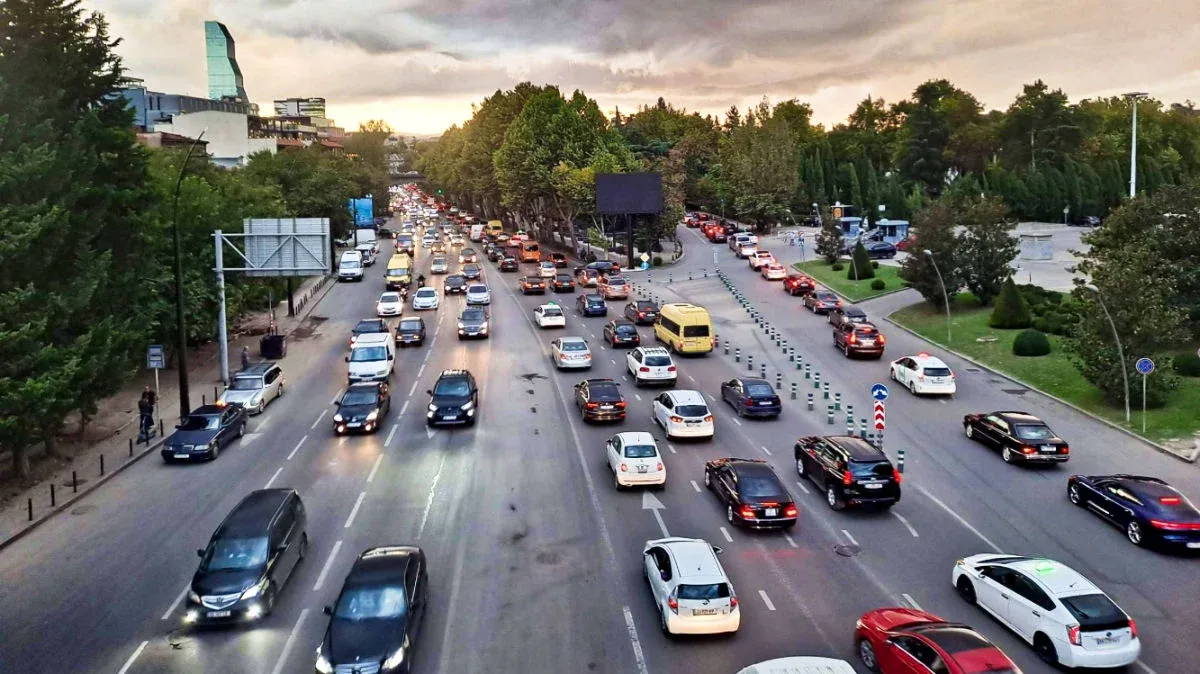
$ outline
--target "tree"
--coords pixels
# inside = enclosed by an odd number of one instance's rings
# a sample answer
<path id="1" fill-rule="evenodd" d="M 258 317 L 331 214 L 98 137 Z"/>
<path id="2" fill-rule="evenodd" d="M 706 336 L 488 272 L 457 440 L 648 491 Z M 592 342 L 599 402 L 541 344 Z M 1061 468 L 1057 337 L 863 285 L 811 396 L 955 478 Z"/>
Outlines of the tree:
<path id="1" fill-rule="evenodd" d="M 843 237 L 838 220 L 832 216 L 832 212 L 827 210 L 823 215 L 821 228 L 816 241 L 816 252 L 828 264 L 833 264 L 840 258 L 843 244 Z"/>
<path id="2" fill-rule="evenodd" d="M 1002 200 L 995 197 L 957 201 L 952 207 L 958 211 L 958 222 L 963 231 L 958 236 L 957 260 L 961 266 L 963 282 L 983 305 L 988 306 L 1000 292 L 1003 284 L 1012 274 L 1010 263 L 1016 258 L 1019 248 L 1017 239 L 1011 235 L 1016 223 L 1008 218 L 1007 209 Z"/>
<path id="3" fill-rule="evenodd" d="M 1028 303 L 1021 294 L 1011 275 L 1004 281 L 989 320 L 988 326 L 999 329 L 1014 329 L 1027 328 L 1032 325 L 1032 314 Z"/>
<path id="4" fill-rule="evenodd" d="M 958 242 L 954 230 L 957 220 L 957 209 L 947 200 L 937 200 L 913 215 L 913 227 L 917 231 L 916 238 L 910 249 L 911 253 L 902 265 L 899 275 L 920 293 L 929 303 L 940 309 L 944 307 L 943 282 L 946 295 L 953 299 L 962 283 L 957 253 Z M 924 250 L 929 250 L 933 256 L 924 254 Z"/>
<path id="5" fill-rule="evenodd" d="M 851 258 L 851 263 L 847 273 L 847 278 L 853 280 L 872 279 L 875 275 L 872 262 L 861 240 L 856 242 Z"/>
<path id="6" fill-rule="evenodd" d="M 388 142 L 394 132 L 388 124 L 381 120 L 370 120 L 359 124 L 359 129 L 345 140 L 344 147 L 347 154 L 358 159 L 362 166 L 363 172 L 369 184 L 366 190 L 359 196 L 370 194 L 374 197 L 376 209 L 381 210 L 386 204 L 390 179 L 388 168 L 388 156 L 390 152 Z"/>

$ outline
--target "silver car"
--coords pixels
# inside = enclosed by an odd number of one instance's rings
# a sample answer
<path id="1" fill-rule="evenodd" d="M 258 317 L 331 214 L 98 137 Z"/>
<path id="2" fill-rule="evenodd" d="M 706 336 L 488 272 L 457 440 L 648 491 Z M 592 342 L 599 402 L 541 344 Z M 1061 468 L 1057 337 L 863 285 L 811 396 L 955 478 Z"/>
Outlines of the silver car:
<path id="1" fill-rule="evenodd" d="M 581 337 L 573 336 L 557 338 L 551 344 L 551 357 L 556 367 L 561 370 L 566 369 L 590 369 L 592 365 L 592 355 L 587 340 Z"/>
<path id="2" fill-rule="evenodd" d="M 477 284 L 468 285 L 465 295 L 467 305 L 490 305 L 490 290 L 486 284 Z"/>
<path id="3" fill-rule="evenodd" d="M 219 404 L 237 404 L 245 408 L 248 414 L 261 414 L 269 402 L 283 395 L 286 378 L 278 364 L 271 362 L 261 362 L 234 374 L 229 385 L 219 399 Z"/>

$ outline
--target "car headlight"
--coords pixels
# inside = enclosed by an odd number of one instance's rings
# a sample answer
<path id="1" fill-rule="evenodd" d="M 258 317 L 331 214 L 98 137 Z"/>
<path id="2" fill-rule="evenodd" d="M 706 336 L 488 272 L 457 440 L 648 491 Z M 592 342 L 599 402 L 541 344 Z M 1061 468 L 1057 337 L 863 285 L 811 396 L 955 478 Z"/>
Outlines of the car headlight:
<path id="1" fill-rule="evenodd" d="M 468 411 L 474 408 L 475 404 L 474 400 L 469 400 L 461 406 L 461 410 Z"/>
<path id="2" fill-rule="evenodd" d="M 188 596 L 190 602 L 196 603 L 200 603 L 201 600 L 199 595 L 193 590 L 189 589 Z"/>
<path id="3" fill-rule="evenodd" d="M 334 668 L 327 658 L 322 653 L 319 646 L 316 653 L 316 661 L 315 665 L 316 671 L 325 674 L 332 674 Z"/>
<path id="4" fill-rule="evenodd" d="M 339 413 L 338 413 L 333 416 L 333 421 L 336 422 L 340 423 L 344 420 L 341 414 Z"/>
<path id="5" fill-rule="evenodd" d="M 266 588 L 269 581 L 264 579 L 243 592 L 240 598 L 244 600 L 252 599 L 260 595 Z"/>
<path id="6" fill-rule="evenodd" d="M 430 403 L 428 406 L 428 411 L 431 412 L 436 412 L 438 408 L 436 404 Z"/>
<path id="7" fill-rule="evenodd" d="M 408 645 L 408 639 L 405 637 L 404 643 L 382 663 L 382 668 L 385 670 L 393 669 L 399 666 L 403 663 L 405 652 Z"/>
<path id="8" fill-rule="evenodd" d="M 378 414 L 378 410 L 374 410 L 367 415 L 366 420 L 369 422 L 377 420 Z"/>
<path id="9" fill-rule="evenodd" d="M 464 323 L 460 322 L 457 325 L 458 329 L 464 329 L 465 327 Z"/>

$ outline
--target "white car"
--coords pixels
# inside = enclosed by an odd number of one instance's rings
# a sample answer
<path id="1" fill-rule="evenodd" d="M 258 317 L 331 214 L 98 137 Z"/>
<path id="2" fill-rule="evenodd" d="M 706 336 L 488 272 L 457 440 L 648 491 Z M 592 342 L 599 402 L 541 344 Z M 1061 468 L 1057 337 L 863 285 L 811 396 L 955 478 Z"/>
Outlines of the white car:
<path id="1" fill-rule="evenodd" d="M 911 356 L 905 356 L 890 363 L 890 378 L 909 389 L 915 395 L 931 394 L 954 395 L 956 391 L 955 374 L 943 361 L 924 352 Z"/>
<path id="2" fill-rule="evenodd" d="M 422 239 L 421 243 L 423 248 L 430 248 L 437 240 L 436 235 L 425 235 Z"/>
<path id="3" fill-rule="evenodd" d="M 978 605 L 1029 643 L 1043 660 L 1070 668 L 1109 668 L 1125 666 L 1138 660 L 1141 648 L 1135 621 L 1130 617 L 1093 583 L 1066 565 L 1049 559 L 987 553 L 970 556 L 957 561 L 952 572 L 952 584 L 966 602 Z"/>
<path id="4" fill-rule="evenodd" d="M 557 339 L 551 343 L 551 357 L 558 369 L 589 369 L 592 365 L 592 355 L 586 339 L 579 337 L 571 336 Z"/>
<path id="5" fill-rule="evenodd" d="M 668 350 L 662 347 L 637 347 L 627 353 L 626 358 L 627 370 L 637 386 L 649 383 L 664 384 L 673 386 L 677 380 L 677 369 Z"/>
<path id="6" fill-rule="evenodd" d="M 606 442 L 605 449 L 609 467 L 614 476 L 614 485 L 617 490 L 636 485 L 664 486 L 666 481 L 666 472 L 661 454 L 653 436 L 647 432 L 623 432 L 615 435 Z"/>
<path id="7" fill-rule="evenodd" d="M 715 433 L 714 418 L 703 397 L 697 390 L 673 390 L 662 393 L 655 398 L 652 405 L 652 417 L 663 429 L 669 439 L 677 437 L 712 439 Z"/>
<path id="8" fill-rule="evenodd" d="M 757 252 L 757 244 L 752 242 L 747 241 L 739 245 L 736 251 L 738 258 L 749 258 Z"/>
<path id="9" fill-rule="evenodd" d="M 557 269 L 552 261 L 544 261 L 539 264 L 539 274 L 542 279 L 553 279 L 557 273 Z"/>
<path id="10" fill-rule="evenodd" d="M 399 292 L 383 292 L 377 303 L 376 311 L 378 316 L 382 317 L 391 316 L 397 316 L 401 315 L 403 308 L 403 300 Z"/>
<path id="11" fill-rule="evenodd" d="M 734 589 L 717 557 L 720 550 L 702 539 L 671 537 L 646 542 L 643 553 L 643 570 L 659 615 L 661 628 L 665 634 L 711 634 L 736 632 L 740 626 L 740 614 L 739 603 Z"/>
<path id="12" fill-rule="evenodd" d="M 490 290 L 486 284 L 475 283 L 468 285 L 465 295 L 467 305 L 490 305 Z"/>
<path id="13" fill-rule="evenodd" d="M 768 264 L 776 262 L 774 255 L 770 251 L 758 250 L 756 249 L 753 255 L 748 256 L 748 263 L 751 269 L 757 270 L 765 264 Z"/>
<path id="14" fill-rule="evenodd" d="M 556 304 L 543 304 L 534 309 L 533 314 L 535 323 L 541 328 L 558 327 L 566 328 L 566 320 L 565 315 L 560 306 Z"/>
<path id="15" fill-rule="evenodd" d="M 762 265 L 760 269 L 761 276 L 768 281 L 781 281 L 785 279 L 787 275 L 786 268 L 780 264 L 771 261 L 771 263 Z"/>
<path id="16" fill-rule="evenodd" d="M 450 236 L 450 245 L 456 247 L 460 247 L 465 245 L 464 238 L 459 234 L 454 234 Z"/>
<path id="17" fill-rule="evenodd" d="M 444 257 L 434 257 L 431 262 L 430 270 L 432 274 L 446 274 L 449 270 L 449 265 L 447 259 Z"/>
<path id="18" fill-rule="evenodd" d="M 412 303 L 413 310 L 438 310 L 440 303 L 440 298 L 436 289 L 429 287 L 422 287 L 417 290 L 413 296 Z"/>

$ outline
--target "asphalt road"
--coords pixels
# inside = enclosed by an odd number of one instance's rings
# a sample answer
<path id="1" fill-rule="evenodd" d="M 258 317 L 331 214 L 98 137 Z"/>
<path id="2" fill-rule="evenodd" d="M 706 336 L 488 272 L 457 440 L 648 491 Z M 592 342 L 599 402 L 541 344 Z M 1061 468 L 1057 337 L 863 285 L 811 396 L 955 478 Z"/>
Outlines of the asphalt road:
<path id="1" fill-rule="evenodd" d="M 990 549 L 1053 556 L 1090 576 L 1137 619 L 1144 644 L 1142 672 L 1190 672 L 1190 637 L 1200 626 L 1192 605 L 1199 594 L 1195 562 L 1141 550 L 1064 499 L 1067 474 L 1127 471 L 1163 475 L 1191 494 L 1200 493 L 1198 471 L 1060 406 L 946 357 L 959 374 L 959 395 L 953 401 L 917 400 L 895 389 L 888 403 L 887 449 L 907 448 L 904 499 L 889 513 L 830 512 L 808 483 L 797 482 L 791 451 L 796 436 L 845 432 L 842 413 L 833 427 L 786 396 L 797 371 L 717 282 L 708 243 L 688 239 L 688 257 L 669 271 L 635 275 L 635 282 L 662 298 L 700 303 L 710 309 L 723 340 L 784 377 L 785 413 L 776 421 L 740 420 L 715 401 L 716 441 L 667 443 L 650 420 L 651 391 L 623 385 L 630 416 L 617 426 L 584 425 L 570 403 L 573 384 L 585 377 L 623 378 L 623 352 L 605 348 L 599 339 L 604 320 L 568 314 L 567 330 L 538 331 L 530 312 L 548 298 L 519 296 L 514 275 L 484 263 L 493 293 L 491 339 L 460 344 L 453 329 L 461 298 L 445 299 L 439 312 L 424 312 L 432 338 L 426 346 L 398 351 L 392 410 L 379 435 L 335 439 L 330 428 L 331 404 L 345 384 L 343 357 L 349 330 L 358 319 L 370 315 L 382 284 L 383 262 L 370 269 L 366 283 L 337 285 L 314 312 L 324 317 L 311 337 L 289 346 L 287 394 L 251 423 L 250 433 L 211 464 L 167 467 L 151 456 L 0 555 L 0 672 L 309 672 L 326 623 L 320 607 L 332 601 L 357 552 L 378 544 L 417 543 L 430 555 L 431 606 L 414 661 L 416 672 L 733 672 L 752 662 L 799 653 L 852 658 L 853 621 L 866 609 L 907 604 L 974 624 L 1030 673 L 1048 671 L 1024 644 L 955 596 L 948 582 L 954 559 Z M 254 628 L 181 630 L 180 600 L 196 564 L 195 552 L 238 499 L 265 485 L 297 487 L 308 508 L 310 549 L 272 615 Z M 744 623 L 735 637 L 664 639 L 639 572 L 642 545 L 664 534 L 703 537 L 725 549 L 722 559 L 741 600 Z M 886 362 L 847 361 L 832 347 L 828 326 L 717 244 L 717 261 L 802 354 L 864 416 L 871 382 L 887 380 Z M 802 518 L 792 534 L 733 530 L 702 483 L 704 461 L 720 456 L 765 458 L 793 489 Z M 1023 407 L 1042 415 L 1076 449 L 1068 466 L 1041 471 L 1012 467 L 960 435 L 963 412 Z M 603 440 L 623 430 L 652 430 L 666 450 L 668 486 L 650 497 L 638 490 L 616 493 L 602 454 Z M 469 429 L 428 431 L 424 425 L 425 392 L 442 368 L 468 367 L 481 382 L 480 423 Z M 680 360 L 680 387 L 717 395 L 720 382 L 747 371 L 745 364 L 718 353 Z M 548 358 L 548 341 L 565 333 L 590 338 L 596 365 L 589 374 L 555 372 Z M 907 335 L 888 333 L 890 357 L 929 348 Z M 425 254 L 417 262 L 437 287 Z"/>

